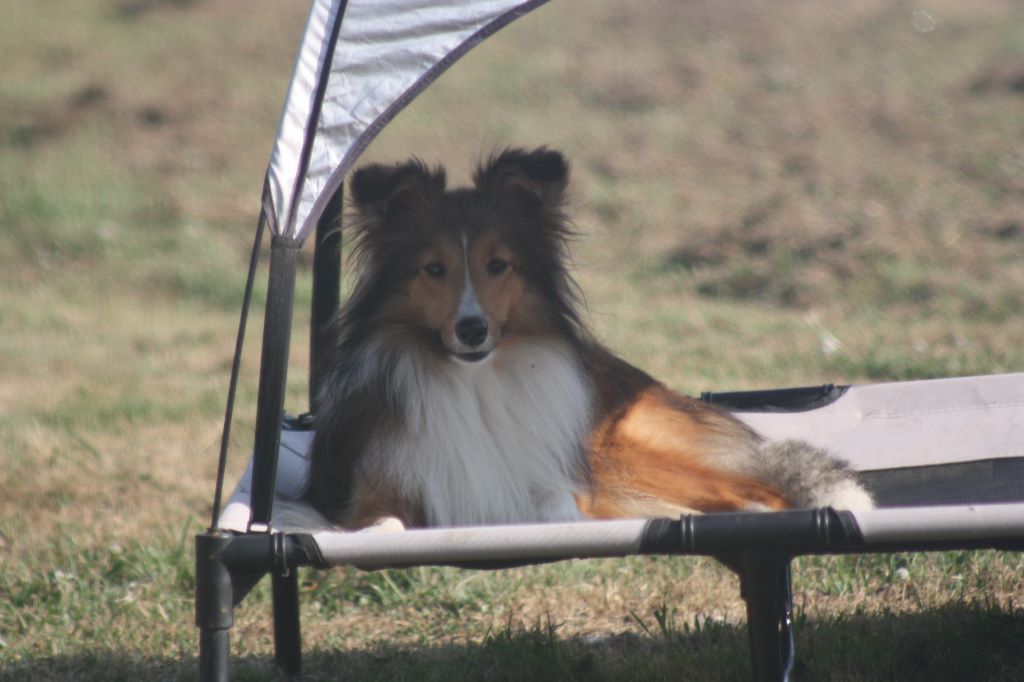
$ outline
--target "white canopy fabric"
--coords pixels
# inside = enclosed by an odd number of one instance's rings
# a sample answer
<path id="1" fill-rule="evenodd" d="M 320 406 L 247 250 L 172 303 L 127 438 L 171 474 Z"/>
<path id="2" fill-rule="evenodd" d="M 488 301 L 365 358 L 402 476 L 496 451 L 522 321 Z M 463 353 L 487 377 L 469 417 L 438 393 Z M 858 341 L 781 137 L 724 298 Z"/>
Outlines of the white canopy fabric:
<path id="1" fill-rule="evenodd" d="M 329 200 L 366 146 L 401 109 L 470 49 L 501 28 L 547 0 L 314 0 L 286 99 L 265 182 L 263 208 L 273 234 L 302 242 L 310 234 Z"/>

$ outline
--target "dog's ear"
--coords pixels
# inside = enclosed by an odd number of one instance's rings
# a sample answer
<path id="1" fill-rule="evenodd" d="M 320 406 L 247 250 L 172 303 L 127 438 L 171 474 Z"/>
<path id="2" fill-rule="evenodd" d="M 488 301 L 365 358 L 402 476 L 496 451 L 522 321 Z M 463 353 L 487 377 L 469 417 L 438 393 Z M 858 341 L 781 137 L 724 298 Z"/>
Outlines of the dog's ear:
<path id="1" fill-rule="evenodd" d="M 477 189 L 493 199 L 510 198 L 529 201 L 548 209 L 557 209 L 563 204 L 569 177 L 569 164 L 561 153 L 543 146 L 532 151 L 510 148 L 492 156 L 477 169 L 474 179 Z"/>
<path id="2" fill-rule="evenodd" d="M 430 169 L 418 159 L 412 159 L 406 163 L 393 165 L 371 164 L 356 171 L 350 179 L 350 193 L 353 204 L 364 218 L 383 220 L 390 216 L 403 211 L 430 209 L 444 192 L 446 182 L 444 168 Z"/>

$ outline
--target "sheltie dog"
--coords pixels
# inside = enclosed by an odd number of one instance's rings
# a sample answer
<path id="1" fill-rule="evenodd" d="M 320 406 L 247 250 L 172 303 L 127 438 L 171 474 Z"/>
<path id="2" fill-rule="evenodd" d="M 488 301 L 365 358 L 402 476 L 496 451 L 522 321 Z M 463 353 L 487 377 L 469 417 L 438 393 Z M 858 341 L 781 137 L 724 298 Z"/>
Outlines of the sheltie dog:
<path id="1" fill-rule="evenodd" d="M 413 527 L 563 521 L 576 519 L 669 516 L 695 511 L 768 510 L 810 506 L 871 507 L 872 499 L 846 464 L 803 442 L 769 443 L 724 410 L 676 393 L 600 345 L 586 329 L 566 261 L 571 227 L 564 208 L 570 166 L 559 152 L 543 148 L 530 151 L 507 149 L 479 166 L 472 187 L 447 191 L 444 171 L 413 160 L 397 165 L 370 165 L 355 172 L 350 182 L 357 282 L 333 324 L 313 439 L 307 499 L 335 524 L 357 529 L 389 516 Z"/>

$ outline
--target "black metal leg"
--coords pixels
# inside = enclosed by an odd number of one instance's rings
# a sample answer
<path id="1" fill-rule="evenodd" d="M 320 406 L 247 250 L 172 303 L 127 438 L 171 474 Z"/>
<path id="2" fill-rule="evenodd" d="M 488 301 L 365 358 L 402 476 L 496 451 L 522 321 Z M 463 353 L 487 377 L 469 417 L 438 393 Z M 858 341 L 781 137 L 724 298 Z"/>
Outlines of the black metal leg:
<path id="1" fill-rule="evenodd" d="M 274 622 L 275 661 L 289 677 L 299 675 L 302 671 L 302 660 L 297 573 L 293 568 L 287 575 L 272 574 L 272 583 Z"/>
<path id="2" fill-rule="evenodd" d="M 233 624 L 233 591 L 231 573 L 220 558 L 222 551 L 231 539 L 213 532 L 196 536 L 196 623 L 200 630 L 200 682 L 226 682 L 230 678 L 229 632 Z"/>
<path id="3" fill-rule="evenodd" d="M 748 624 L 754 680 L 761 682 L 790 680 L 795 656 L 795 649 L 792 627 L 792 601 L 790 557 L 756 553 L 746 553 L 725 563 L 738 572 L 741 580 L 741 592 L 747 606 Z"/>
<path id="4" fill-rule="evenodd" d="M 200 629 L 200 671 L 199 678 L 201 682 L 226 682 L 230 679 L 229 664 L 230 660 L 229 629 Z"/>

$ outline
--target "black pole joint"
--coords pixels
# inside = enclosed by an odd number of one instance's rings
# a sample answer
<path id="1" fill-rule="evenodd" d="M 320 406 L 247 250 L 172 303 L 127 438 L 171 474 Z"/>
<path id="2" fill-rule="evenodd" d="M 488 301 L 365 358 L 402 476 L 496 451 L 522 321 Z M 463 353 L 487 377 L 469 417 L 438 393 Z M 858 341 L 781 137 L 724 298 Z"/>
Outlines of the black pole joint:
<path id="1" fill-rule="evenodd" d="M 218 532 L 196 535 L 196 568 L 195 613 L 196 624 L 200 631 L 200 682 L 226 682 L 229 678 L 229 632 L 234 623 L 234 590 L 231 572 L 223 560 L 223 552 L 231 541 L 230 535 Z"/>
<path id="2" fill-rule="evenodd" d="M 856 541 L 856 536 L 843 514 L 827 508 L 770 513 L 731 513 L 683 516 L 680 520 L 680 540 L 683 551 L 689 553 L 712 554 L 740 577 L 741 594 L 747 606 L 748 628 L 754 679 L 759 682 L 789 681 L 795 660 L 791 576 L 791 559 L 798 554 L 820 552 Z"/>

